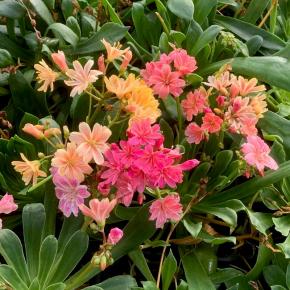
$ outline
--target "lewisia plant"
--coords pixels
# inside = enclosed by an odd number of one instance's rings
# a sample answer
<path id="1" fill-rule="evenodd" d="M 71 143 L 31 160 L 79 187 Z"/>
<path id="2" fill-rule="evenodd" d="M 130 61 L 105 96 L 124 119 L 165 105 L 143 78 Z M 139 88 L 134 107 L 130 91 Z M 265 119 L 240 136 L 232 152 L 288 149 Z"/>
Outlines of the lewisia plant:
<path id="1" fill-rule="evenodd" d="M 84 215 L 82 230 L 87 231 L 94 237 L 100 237 L 101 242 L 91 259 L 91 267 L 103 270 L 114 262 L 111 252 L 127 235 L 120 228 L 110 226 L 118 208 L 135 208 L 143 204 L 147 206 L 148 218 L 155 228 L 164 232 L 170 223 L 170 230 L 165 242 L 167 246 L 176 227 L 187 220 L 195 206 L 209 195 L 214 194 L 217 187 L 198 171 L 205 162 L 210 163 L 213 151 L 224 149 L 229 143 L 233 144 L 231 149 L 238 163 L 238 173 L 236 177 L 247 178 L 257 174 L 264 175 L 265 168 L 276 170 L 279 166 L 270 155 L 270 148 L 260 135 L 257 126 L 259 120 L 267 110 L 265 87 L 255 79 L 248 79 L 232 74 L 230 67 L 226 66 L 198 86 L 192 84 L 190 80 L 198 66 L 194 57 L 187 54 L 186 50 L 174 47 L 170 53 L 159 55 L 155 61 L 148 62 L 138 75 L 131 63 L 133 55 L 130 49 L 102 40 L 106 53 L 97 59 L 71 60 L 61 51 L 51 54 L 51 60 L 42 60 L 35 65 L 39 91 L 47 92 L 59 85 L 65 86 L 71 98 L 78 98 L 81 94 L 87 97 L 89 106 L 86 110 L 87 114 L 74 130 L 69 130 L 66 125 L 62 129 L 42 124 L 27 123 L 23 128 L 24 133 L 47 145 L 49 152 L 39 152 L 38 159 L 30 160 L 22 153 L 20 157 L 23 161 L 12 161 L 15 171 L 19 172 L 26 186 L 37 186 L 47 180 L 52 179 L 59 210 L 65 217 Z M 1 201 L 5 209 L 1 212 L 9 213 L 18 207 L 5 195 Z M 164 245 L 156 285 L 159 287 L 166 246 Z M 221 187 L 230 184 L 233 180 L 228 179 Z M 120 132 L 116 140 L 115 133 Z M 211 231 L 205 228 L 210 236 Z"/>

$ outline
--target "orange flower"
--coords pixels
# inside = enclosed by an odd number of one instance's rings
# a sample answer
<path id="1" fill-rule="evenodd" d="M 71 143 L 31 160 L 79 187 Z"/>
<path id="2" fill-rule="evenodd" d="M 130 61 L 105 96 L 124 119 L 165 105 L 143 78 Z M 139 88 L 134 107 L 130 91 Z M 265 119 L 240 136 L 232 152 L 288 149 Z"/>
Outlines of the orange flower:
<path id="1" fill-rule="evenodd" d="M 47 175 L 44 171 L 40 170 L 40 163 L 38 160 L 30 161 L 23 155 L 25 154 L 20 153 L 20 155 L 23 161 L 14 161 L 11 163 L 14 167 L 14 170 L 18 172 L 22 175 L 22 179 L 27 186 L 30 182 L 32 179 L 32 183 L 34 186 L 37 182 L 37 178 L 40 177 L 46 177 Z"/>
<path id="2" fill-rule="evenodd" d="M 258 118 L 262 118 L 264 113 L 268 110 L 266 100 L 265 102 L 266 96 L 264 95 L 257 95 L 252 98 L 250 104 L 251 106 Z"/>
<path id="3" fill-rule="evenodd" d="M 114 75 L 110 76 L 110 78 L 105 77 L 105 82 L 107 90 L 117 95 L 117 97 L 121 99 L 122 98 L 129 93 L 131 93 L 134 88 L 135 87 L 139 85 L 140 85 L 140 80 L 136 79 L 134 74 L 129 74 L 128 78 L 127 79 L 119 78 L 118 76 Z"/>
<path id="4" fill-rule="evenodd" d="M 36 71 L 37 75 L 37 79 L 40 83 L 43 82 L 42 86 L 38 88 L 38 92 L 39 91 L 47 92 L 49 86 L 50 88 L 50 90 L 53 91 L 55 81 L 58 76 L 58 73 L 54 72 L 46 63 L 44 60 L 42 60 L 38 63 L 40 64 L 35 64 L 34 67 Z"/>
<path id="5" fill-rule="evenodd" d="M 74 143 L 68 143 L 66 149 L 58 149 L 55 153 L 55 155 L 51 162 L 52 166 L 53 167 L 57 168 L 58 172 L 61 176 L 65 176 L 68 178 L 72 179 L 76 179 L 81 182 L 84 180 L 84 174 L 89 174 L 91 173 L 93 169 L 84 161 L 82 156 L 79 152 L 78 154 L 76 146 Z"/>
<path id="6" fill-rule="evenodd" d="M 125 53 L 130 49 L 128 48 L 121 50 L 122 45 L 119 42 L 115 43 L 112 45 L 104 39 L 103 38 L 102 42 L 105 47 L 105 48 L 107 52 L 107 59 L 110 63 L 111 62 L 116 59 L 125 55 Z"/>
<path id="7" fill-rule="evenodd" d="M 127 104 L 125 108 L 131 115 L 129 122 L 130 125 L 134 120 L 149 119 L 151 123 L 154 123 L 161 113 L 158 107 L 160 102 L 154 98 L 152 89 L 147 86 L 144 83 L 134 88 L 132 92 L 128 96 L 127 100 Z"/>

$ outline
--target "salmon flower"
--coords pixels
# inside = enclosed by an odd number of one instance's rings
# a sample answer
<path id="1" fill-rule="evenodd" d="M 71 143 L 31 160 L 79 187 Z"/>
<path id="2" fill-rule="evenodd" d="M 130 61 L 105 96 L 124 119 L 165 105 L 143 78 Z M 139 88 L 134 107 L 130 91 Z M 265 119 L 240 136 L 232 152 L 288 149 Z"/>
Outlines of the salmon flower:
<path id="1" fill-rule="evenodd" d="M 60 70 L 65 72 L 68 68 L 66 61 L 66 59 L 63 51 L 59 51 L 56 53 L 52 53 L 51 56 L 54 62 L 59 68 Z"/>
<path id="2" fill-rule="evenodd" d="M 107 59 L 110 63 L 111 62 L 116 59 L 124 56 L 129 49 L 130 48 L 127 48 L 124 50 L 121 49 L 122 45 L 119 42 L 115 43 L 112 45 L 104 39 L 100 42 L 102 42 L 105 47 L 105 48 L 107 52 Z"/>
<path id="3" fill-rule="evenodd" d="M 29 161 L 22 152 L 20 155 L 23 161 L 14 161 L 11 163 L 14 167 L 14 170 L 18 172 L 22 175 L 22 180 L 24 181 L 25 185 L 28 185 L 31 181 L 32 179 L 32 183 L 34 186 L 37 182 L 37 178 L 40 177 L 46 177 L 47 175 L 44 171 L 40 170 L 40 162 L 37 160 Z"/>
<path id="4" fill-rule="evenodd" d="M 8 214 L 16 210 L 17 210 L 18 206 L 14 201 L 13 195 L 10 195 L 6 193 L 2 198 L 0 201 L 0 214 Z M 0 219 L 0 229 L 2 229 L 2 219 Z M 115 236 L 117 236 L 116 234 Z"/>
<path id="5" fill-rule="evenodd" d="M 42 60 L 38 63 L 40 64 L 35 64 L 34 67 L 36 71 L 37 77 L 37 81 L 38 79 L 39 83 L 44 83 L 38 88 L 38 92 L 39 91 L 47 92 L 47 91 L 49 87 L 52 92 L 54 88 L 54 83 L 56 80 L 58 76 L 58 73 L 54 72 L 46 63 L 44 60 Z"/>
<path id="6" fill-rule="evenodd" d="M 59 175 L 64 176 L 68 178 L 75 179 L 81 182 L 84 180 L 84 174 L 89 174 L 92 172 L 92 168 L 85 162 L 82 155 L 77 150 L 76 143 L 68 143 L 66 149 L 58 149 L 55 153 L 55 155 L 51 162 L 52 167 L 56 168 Z"/>
<path id="7" fill-rule="evenodd" d="M 105 222 L 116 205 L 118 200 L 114 199 L 110 201 L 107 197 L 101 200 L 95 199 L 91 199 L 89 203 L 89 207 L 88 208 L 85 204 L 79 205 L 79 208 L 85 216 L 92 218 L 102 229 L 105 225 Z"/>
<path id="8" fill-rule="evenodd" d="M 120 69 L 121 71 L 125 71 L 127 68 L 132 58 L 132 56 L 133 56 L 131 51 L 129 49 L 124 55 L 123 60 L 120 66 Z"/>
<path id="9" fill-rule="evenodd" d="M 250 105 L 255 113 L 258 119 L 263 117 L 263 113 L 267 112 L 267 104 L 265 100 L 266 98 L 267 97 L 263 94 L 264 95 L 258 95 L 253 97 L 250 102 Z"/>
<path id="10" fill-rule="evenodd" d="M 204 140 L 205 136 L 205 130 L 199 126 L 195 123 L 190 123 L 185 130 L 185 134 L 187 138 L 187 142 L 191 144 L 191 143 L 198 144 L 203 140 Z"/>
<path id="11" fill-rule="evenodd" d="M 78 146 L 77 150 L 83 157 L 86 162 L 90 162 L 93 158 L 94 162 L 99 165 L 103 164 L 104 160 L 103 154 L 109 147 L 107 143 L 106 143 L 111 135 L 111 130 L 108 128 L 97 123 L 94 126 L 92 131 L 88 124 L 82 121 L 79 125 L 79 132 L 72 132 L 69 137 L 70 141 L 75 142 Z"/>
<path id="12" fill-rule="evenodd" d="M 161 198 L 154 201 L 151 205 L 149 210 L 150 212 L 150 216 L 149 220 L 156 220 L 156 228 L 163 228 L 164 224 L 168 221 L 172 221 L 176 222 L 180 220 L 181 219 L 182 211 L 182 205 L 180 204 L 180 200 L 179 195 L 176 194 L 172 194 L 165 197 L 166 198 Z"/>
<path id="13" fill-rule="evenodd" d="M 69 69 L 66 71 L 66 75 L 71 79 L 64 81 L 66 85 L 74 87 L 73 88 L 71 92 L 69 96 L 73 97 L 78 94 L 80 94 L 87 89 L 87 88 L 90 84 L 95 82 L 98 78 L 98 76 L 102 74 L 102 72 L 97 70 L 91 70 L 92 67 L 94 63 L 93 60 L 89 60 L 85 65 L 83 68 L 79 61 L 74 61 L 73 64 L 74 69 Z"/>
<path id="14" fill-rule="evenodd" d="M 244 158 L 248 165 L 255 167 L 259 172 L 262 175 L 264 175 L 264 168 L 267 167 L 274 170 L 278 169 L 278 165 L 274 159 L 270 156 L 269 157 L 270 151 L 270 149 L 268 145 L 264 142 L 264 140 L 257 136 L 248 136 L 247 138 L 247 142 L 242 145 L 242 149 L 241 150 L 244 156 Z"/>
<path id="15" fill-rule="evenodd" d="M 24 132 L 30 135 L 39 140 L 43 138 L 44 138 L 44 126 L 42 125 L 34 125 L 30 123 L 26 123 L 24 127 L 22 129 Z"/>

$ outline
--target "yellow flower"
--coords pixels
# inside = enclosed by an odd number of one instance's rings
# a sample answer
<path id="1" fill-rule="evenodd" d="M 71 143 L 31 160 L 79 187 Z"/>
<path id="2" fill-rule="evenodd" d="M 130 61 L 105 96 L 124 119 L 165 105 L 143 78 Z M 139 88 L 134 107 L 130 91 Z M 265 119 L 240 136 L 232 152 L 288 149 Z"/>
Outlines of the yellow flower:
<path id="1" fill-rule="evenodd" d="M 129 74 L 128 78 L 127 79 L 119 78 L 118 76 L 114 75 L 110 76 L 109 78 L 105 77 L 105 81 L 106 87 L 109 92 L 113 93 L 118 96 L 117 97 L 121 99 L 125 97 L 127 94 L 131 93 L 134 88 L 139 86 L 140 84 L 140 80 L 135 78 L 135 74 Z"/>
<path id="2" fill-rule="evenodd" d="M 140 80 L 141 84 L 133 89 L 131 93 L 127 97 L 127 104 L 125 108 L 131 115 L 129 122 L 130 125 L 134 120 L 147 119 L 149 118 L 151 123 L 154 123 L 161 114 L 161 112 L 158 107 L 160 102 L 154 98 L 152 89 L 147 86 Z"/>
<path id="3" fill-rule="evenodd" d="M 34 186 L 37 182 L 37 178 L 40 177 L 46 177 L 47 175 L 44 171 L 40 170 L 40 163 L 38 160 L 30 161 L 23 155 L 25 154 L 20 153 L 20 155 L 23 161 L 13 161 L 12 164 L 14 166 L 14 170 L 18 172 L 22 175 L 22 180 L 24 181 L 25 185 L 28 185 L 31 181 L 31 179 Z"/>
<path id="4" fill-rule="evenodd" d="M 35 64 L 34 67 L 36 71 L 37 75 L 37 79 L 39 82 L 39 83 L 43 82 L 42 86 L 38 88 L 38 92 L 39 91 L 47 92 L 49 86 L 51 91 L 52 91 L 54 87 L 54 83 L 57 77 L 58 77 L 58 73 L 54 72 L 46 63 L 44 60 L 42 60 L 38 63 L 40 64 Z"/>

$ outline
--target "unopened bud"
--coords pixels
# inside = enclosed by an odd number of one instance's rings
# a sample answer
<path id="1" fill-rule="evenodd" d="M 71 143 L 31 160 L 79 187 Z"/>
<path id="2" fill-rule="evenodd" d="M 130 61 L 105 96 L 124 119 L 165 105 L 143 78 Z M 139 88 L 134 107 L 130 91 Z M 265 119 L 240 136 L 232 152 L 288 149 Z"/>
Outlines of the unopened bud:
<path id="1" fill-rule="evenodd" d="M 111 265 L 114 263 L 114 260 L 111 256 L 108 261 L 108 264 Z"/>
<path id="2" fill-rule="evenodd" d="M 105 270 L 107 266 L 107 259 L 105 255 L 102 255 L 100 259 L 99 267 L 101 271 Z"/>
<path id="3" fill-rule="evenodd" d="M 45 154 L 41 152 L 38 152 L 38 158 L 41 159 L 45 157 Z"/>
<path id="4" fill-rule="evenodd" d="M 99 266 L 100 262 L 100 260 L 101 260 L 99 256 L 93 256 L 92 260 L 91 261 L 92 264 L 96 266 Z"/>
<path id="5" fill-rule="evenodd" d="M 69 138 L 70 132 L 68 126 L 64 125 L 66 126 L 63 126 L 63 128 L 64 138 L 67 139 Z"/>

